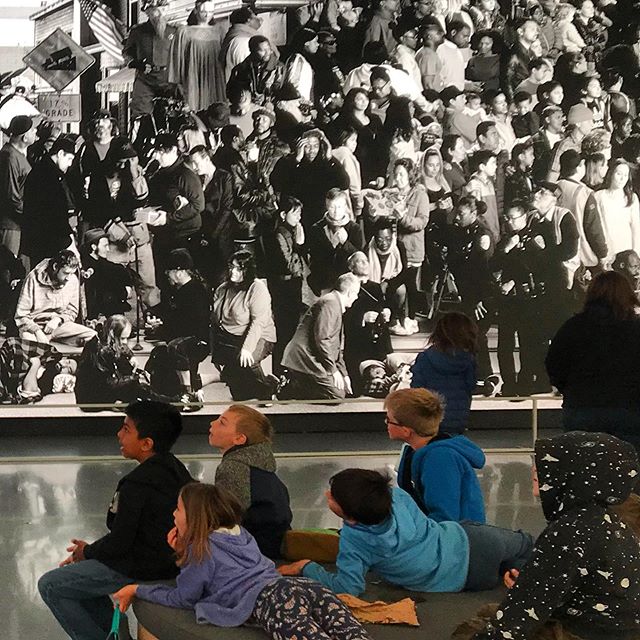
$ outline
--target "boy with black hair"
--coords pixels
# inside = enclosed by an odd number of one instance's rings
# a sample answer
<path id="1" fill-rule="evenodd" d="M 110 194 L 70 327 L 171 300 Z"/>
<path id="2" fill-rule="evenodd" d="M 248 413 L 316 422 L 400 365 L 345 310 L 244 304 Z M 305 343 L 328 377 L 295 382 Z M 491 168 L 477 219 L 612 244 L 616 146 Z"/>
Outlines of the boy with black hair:
<path id="1" fill-rule="evenodd" d="M 481 469 L 485 463 L 485 455 L 477 445 L 463 435 L 455 435 L 440 431 L 444 410 L 443 403 L 438 395 L 424 388 L 394 390 L 385 400 L 387 430 L 390 439 L 404 442 L 398 469 L 398 485 L 413 497 L 420 509 L 436 522 L 469 520 L 482 523 L 486 520 L 483 497 L 475 469 Z"/>
<path id="2" fill-rule="evenodd" d="M 74 538 L 67 550 L 72 553 L 59 566 L 40 577 L 38 588 L 43 599 L 65 631 L 73 638 L 105 638 L 110 631 L 113 606 L 108 595 L 128 584 L 138 580 L 160 580 L 174 578 L 178 573 L 172 549 L 167 542 L 167 534 L 173 527 L 173 513 L 181 487 L 193 480 L 184 465 L 170 452 L 182 430 L 182 419 L 178 410 L 170 405 L 153 401 L 139 401 L 128 405 L 122 426 L 117 435 L 123 457 L 138 461 L 138 466 L 120 480 L 107 514 L 108 533 L 91 544 Z M 121 637 L 129 638 L 126 617 L 121 624 Z"/>
<path id="3" fill-rule="evenodd" d="M 411 496 L 400 488 L 390 488 L 388 478 L 376 471 L 360 469 L 346 469 L 332 477 L 326 495 L 329 509 L 343 520 L 335 574 L 327 571 L 318 564 L 305 559 L 279 568 L 281 575 L 302 575 L 317 581 L 338 593 L 361 594 L 365 589 L 365 576 L 370 569 L 386 581 L 410 590 L 426 592 L 450 592 L 488 590 L 496 587 L 506 573 L 521 569 L 527 561 L 533 548 L 533 536 L 521 531 L 512 531 L 475 523 L 436 522 L 423 514 Z"/>
<path id="4" fill-rule="evenodd" d="M 493 241 L 497 242 L 500 236 L 500 226 L 495 181 L 498 168 L 497 155 L 488 149 L 480 149 L 469 157 L 469 167 L 472 174 L 465 190 L 468 194 L 485 203 L 487 209 L 482 218 L 491 234 Z"/>
<path id="5" fill-rule="evenodd" d="M 514 94 L 513 103 L 515 107 L 515 112 L 512 117 L 512 126 L 517 139 L 533 136 L 540 128 L 540 117 L 533 109 L 534 105 L 532 95 L 524 91 L 519 91 Z"/>
<path id="6" fill-rule="evenodd" d="M 532 173 L 532 169 L 535 159 L 533 143 L 529 140 L 514 145 L 511 154 L 511 163 L 512 171 L 505 176 L 504 212 L 516 200 L 530 203 L 535 186 Z"/>

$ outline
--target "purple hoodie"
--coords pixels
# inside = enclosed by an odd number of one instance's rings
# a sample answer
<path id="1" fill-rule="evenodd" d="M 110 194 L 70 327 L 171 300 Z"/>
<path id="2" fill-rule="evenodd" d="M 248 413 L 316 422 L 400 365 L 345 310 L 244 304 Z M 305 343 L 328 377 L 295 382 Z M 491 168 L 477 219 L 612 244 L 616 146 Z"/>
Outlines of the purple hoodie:
<path id="1" fill-rule="evenodd" d="M 273 562 L 261 554 L 254 538 L 242 527 L 239 535 L 217 532 L 210 533 L 211 556 L 199 564 L 189 563 L 182 567 L 175 587 L 163 585 L 140 585 L 137 590 L 137 597 L 155 603 L 175 608 L 194 609 L 198 623 L 207 623 L 223 627 L 234 627 L 245 623 L 252 614 L 257 597 L 264 588 L 280 578 Z"/>

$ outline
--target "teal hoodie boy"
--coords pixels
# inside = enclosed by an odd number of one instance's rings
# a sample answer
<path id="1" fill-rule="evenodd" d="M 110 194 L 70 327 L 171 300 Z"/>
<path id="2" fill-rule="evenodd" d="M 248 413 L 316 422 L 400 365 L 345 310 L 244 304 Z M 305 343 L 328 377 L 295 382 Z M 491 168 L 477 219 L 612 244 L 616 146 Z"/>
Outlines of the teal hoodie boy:
<path id="1" fill-rule="evenodd" d="M 472 521 L 482 523 L 486 521 L 483 495 L 475 470 L 483 468 L 485 463 L 485 455 L 477 445 L 463 435 L 453 437 L 448 434 L 439 434 L 426 445 L 414 450 L 406 444 L 403 449 L 398 469 L 398 485 L 413 496 L 421 510 L 430 518 L 438 522 L 445 521 Z"/>
<path id="2" fill-rule="evenodd" d="M 376 525 L 350 524 L 345 521 L 341 532 L 337 562 L 337 573 L 328 572 L 317 563 L 311 562 L 304 566 L 302 575 L 315 580 L 337 593 L 347 593 L 357 596 L 365 590 L 365 579 L 367 572 L 371 570 L 388 582 L 410 590 L 426 592 L 457 592 L 464 589 L 467 577 L 469 561 L 469 543 L 467 535 L 461 525 L 455 522 L 435 522 L 424 515 L 412 497 L 402 489 L 394 488 L 392 492 L 392 507 L 390 516 L 383 522 Z"/>

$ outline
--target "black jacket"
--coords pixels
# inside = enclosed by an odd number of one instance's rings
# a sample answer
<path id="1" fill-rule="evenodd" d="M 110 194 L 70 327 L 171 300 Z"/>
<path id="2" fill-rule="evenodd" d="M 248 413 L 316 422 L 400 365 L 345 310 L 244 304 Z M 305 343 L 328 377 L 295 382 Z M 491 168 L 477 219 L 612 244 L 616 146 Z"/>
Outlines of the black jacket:
<path id="1" fill-rule="evenodd" d="M 632 445 L 605 434 L 597 433 L 571 432 L 555 438 L 538 440 L 536 444 L 536 461 L 542 506 L 548 525 L 537 541 L 531 557 L 486 629 L 474 636 L 475 640 L 533 639 L 544 624 L 552 618 L 560 622 L 565 630 L 585 640 L 630 640 L 640 637 L 640 545 L 635 533 L 619 519 L 612 507 L 621 504 L 630 496 L 640 470 L 637 455 Z"/>
<path id="2" fill-rule="evenodd" d="M 69 211 L 74 208 L 73 198 L 67 184 L 65 175 L 47 154 L 39 163 L 34 166 L 25 183 L 22 225 L 21 252 L 30 257 L 33 265 L 45 258 L 49 258 L 70 245 L 72 229 L 69 223 Z"/>
<path id="3" fill-rule="evenodd" d="M 143 394 L 143 390 L 135 375 L 131 361 L 133 354 L 128 348 L 117 352 L 113 347 L 101 344 L 97 336 L 86 343 L 79 359 L 76 377 L 75 391 L 76 403 L 81 404 L 100 404 L 113 403 L 117 401 L 130 402 L 139 397 L 148 397 L 148 391 Z"/>
<path id="4" fill-rule="evenodd" d="M 295 241 L 295 230 L 291 229 L 286 223 L 282 222 L 277 226 L 273 235 L 267 239 L 266 245 L 269 257 L 268 264 L 268 277 L 276 280 L 281 279 L 302 278 L 304 274 L 304 257 L 306 253 L 306 249 L 304 245 L 298 245 Z"/>
<path id="5" fill-rule="evenodd" d="M 311 273 L 308 281 L 314 292 L 333 287 L 338 277 L 348 271 L 348 259 L 354 252 L 364 250 L 364 238 L 361 226 L 353 221 L 349 221 L 344 227 L 347 234 L 347 238 L 344 243 L 333 246 L 327 236 L 325 230 L 327 226 L 323 219 L 312 226 L 309 232 L 310 268 Z"/>
<path id="6" fill-rule="evenodd" d="M 155 454 L 120 480 L 107 513 L 107 527 L 110 532 L 84 549 L 85 558 L 98 560 L 110 568 L 135 580 L 158 580 L 174 578 L 178 573 L 173 552 L 166 540 L 167 535 L 174 525 L 173 512 L 176 507 L 178 494 L 182 487 L 193 480 L 184 465 L 171 453 Z"/>
<path id="7" fill-rule="evenodd" d="M 83 256 L 82 267 L 84 272 L 83 276 L 87 306 L 87 318 L 94 319 L 101 315 L 108 317 L 117 314 L 121 314 L 131 309 L 128 299 L 127 286 L 133 286 L 133 279 L 130 271 L 124 266 L 100 257 L 96 259 L 90 256 Z"/>
<path id="8" fill-rule="evenodd" d="M 640 317 L 624 321 L 616 320 L 608 307 L 600 304 L 590 304 L 585 310 L 566 321 L 551 342 L 546 359 L 546 367 L 551 383 L 561 391 L 564 397 L 563 407 L 570 408 L 616 407 L 640 409 Z"/>
<path id="9" fill-rule="evenodd" d="M 307 232 L 314 223 L 321 219 L 325 211 L 325 196 L 330 189 L 336 187 L 342 190 L 349 189 L 349 179 L 343 167 L 332 158 L 327 159 L 318 155 L 312 163 L 303 158 L 301 162 L 297 161 L 294 153 L 279 159 L 271 175 L 270 181 L 275 191 L 283 196 L 288 195 L 296 197 L 303 203 L 303 223 Z"/>
<path id="10" fill-rule="evenodd" d="M 206 286 L 202 281 L 194 278 L 180 287 L 171 289 L 171 294 L 166 303 L 162 303 L 158 311 L 163 321 L 163 325 L 160 337 L 167 342 L 180 337 L 194 337 L 201 341 L 208 342 L 210 330 L 209 323 L 211 312 L 211 295 Z"/>
<path id="11" fill-rule="evenodd" d="M 162 168 L 152 177 L 149 183 L 149 204 L 159 206 L 167 213 L 167 224 L 163 227 L 157 227 L 153 230 L 155 236 L 175 238 L 182 238 L 187 237 L 199 231 L 202 225 L 201 214 L 205 207 L 204 193 L 198 176 L 185 166 L 182 160 L 178 160 L 171 166 Z M 175 200 L 178 195 L 185 197 L 189 203 L 176 211 Z"/>

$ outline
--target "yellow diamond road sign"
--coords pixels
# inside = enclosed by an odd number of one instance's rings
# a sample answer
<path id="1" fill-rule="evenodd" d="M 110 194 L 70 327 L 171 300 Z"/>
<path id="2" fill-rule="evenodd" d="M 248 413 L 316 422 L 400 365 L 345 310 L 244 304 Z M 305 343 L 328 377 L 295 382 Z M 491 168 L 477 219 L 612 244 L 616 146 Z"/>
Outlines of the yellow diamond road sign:
<path id="1" fill-rule="evenodd" d="M 23 62 L 35 71 L 57 91 L 61 91 L 95 63 L 95 59 L 80 46 L 65 32 L 58 28 L 23 58 Z"/>

